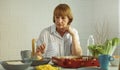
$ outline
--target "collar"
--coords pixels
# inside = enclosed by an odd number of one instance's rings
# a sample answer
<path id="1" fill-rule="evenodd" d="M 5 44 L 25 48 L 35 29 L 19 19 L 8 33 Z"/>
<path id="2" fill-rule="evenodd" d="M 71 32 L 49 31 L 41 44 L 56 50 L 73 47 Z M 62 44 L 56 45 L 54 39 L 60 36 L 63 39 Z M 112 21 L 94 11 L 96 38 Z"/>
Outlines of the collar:
<path id="1" fill-rule="evenodd" d="M 51 33 L 55 33 L 56 32 L 56 28 L 55 24 L 51 26 L 50 29 Z"/>

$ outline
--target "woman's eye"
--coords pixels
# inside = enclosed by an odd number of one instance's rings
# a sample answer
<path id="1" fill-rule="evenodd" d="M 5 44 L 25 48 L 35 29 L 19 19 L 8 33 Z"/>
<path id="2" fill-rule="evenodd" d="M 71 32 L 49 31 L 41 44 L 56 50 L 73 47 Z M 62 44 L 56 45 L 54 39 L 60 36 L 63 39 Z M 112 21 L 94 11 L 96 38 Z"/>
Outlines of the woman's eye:
<path id="1" fill-rule="evenodd" d="M 62 18 L 60 19 L 66 19 L 66 17 L 61 17 L 57 16 L 54 18 L 58 19 Z"/>
<path id="2" fill-rule="evenodd" d="M 60 17 L 55 17 L 58 19 Z"/>
<path id="3" fill-rule="evenodd" d="M 62 17 L 62 19 L 66 19 L 68 17 Z"/>
<path id="4" fill-rule="evenodd" d="M 65 17 L 62 17 L 62 19 L 65 19 Z"/>
<path id="5" fill-rule="evenodd" d="M 54 18 L 59 19 L 61 17 L 56 17 Z"/>

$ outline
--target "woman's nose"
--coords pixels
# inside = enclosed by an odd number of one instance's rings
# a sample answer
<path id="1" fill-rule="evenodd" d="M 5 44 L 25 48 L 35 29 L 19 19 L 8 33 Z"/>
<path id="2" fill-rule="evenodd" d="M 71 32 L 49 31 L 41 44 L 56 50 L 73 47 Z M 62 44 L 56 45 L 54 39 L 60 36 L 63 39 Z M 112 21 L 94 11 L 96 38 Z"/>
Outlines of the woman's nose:
<path id="1" fill-rule="evenodd" d="M 62 22 L 62 18 L 59 18 L 58 21 L 60 24 Z"/>

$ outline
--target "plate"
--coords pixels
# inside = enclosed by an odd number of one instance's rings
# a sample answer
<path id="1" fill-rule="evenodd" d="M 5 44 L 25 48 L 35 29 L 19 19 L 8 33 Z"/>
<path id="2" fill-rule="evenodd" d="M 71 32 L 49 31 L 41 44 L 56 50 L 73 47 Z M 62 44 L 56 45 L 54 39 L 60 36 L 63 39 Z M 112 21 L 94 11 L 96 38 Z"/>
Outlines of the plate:
<path id="1" fill-rule="evenodd" d="M 47 64 L 49 63 L 51 59 L 49 58 L 44 58 L 41 60 L 32 60 L 32 62 L 31 66 L 35 66 Z"/>
<path id="2" fill-rule="evenodd" d="M 4 69 L 9 70 L 24 70 L 28 68 L 29 66 L 30 68 L 31 63 L 25 63 L 24 61 L 20 60 L 8 60 L 4 61 L 0 64 L 2 65 Z"/>

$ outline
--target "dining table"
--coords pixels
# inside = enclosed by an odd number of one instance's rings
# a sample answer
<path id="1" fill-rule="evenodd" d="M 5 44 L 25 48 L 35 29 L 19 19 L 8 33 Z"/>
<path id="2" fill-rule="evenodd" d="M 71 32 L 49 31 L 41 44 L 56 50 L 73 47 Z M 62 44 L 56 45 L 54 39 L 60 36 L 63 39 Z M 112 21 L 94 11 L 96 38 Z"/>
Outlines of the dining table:
<path id="1" fill-rule="evenodd" d="M 101 70 L 99 68 L 93 67 L 87 67 L 75 68 L 65 68 L 61 67 L 60 70 Z M 109 70 L 118 70 L 118 66 L 109 66 Z M 29 67 L 25 70 L 35 70 L 35 68 L 31 66 L 32 67 Z M 0 66 L 0 70 L 5 70 L 2 66 L 1 64 Z"/>
<path id="2" fill-rule="evenodd" d="M 60 70 L 100 70 L 100 67 L 94 66 L 86 67 L 74 68 L 65 68 L 60 66 L 56 66 L 59 67 Z M 109 70 L 118 70 L 118 66 L 111 66 L 109 63 Z M 26 69 L 27 70 L 36 70 L 35 67 L 36 66 L 31 66 Z M 3 62 L 0 62 L 0 70 L 5 70 L 1 64 Z M 51 60 L 48 64 L 49 64 L 54 66 Z"/>

